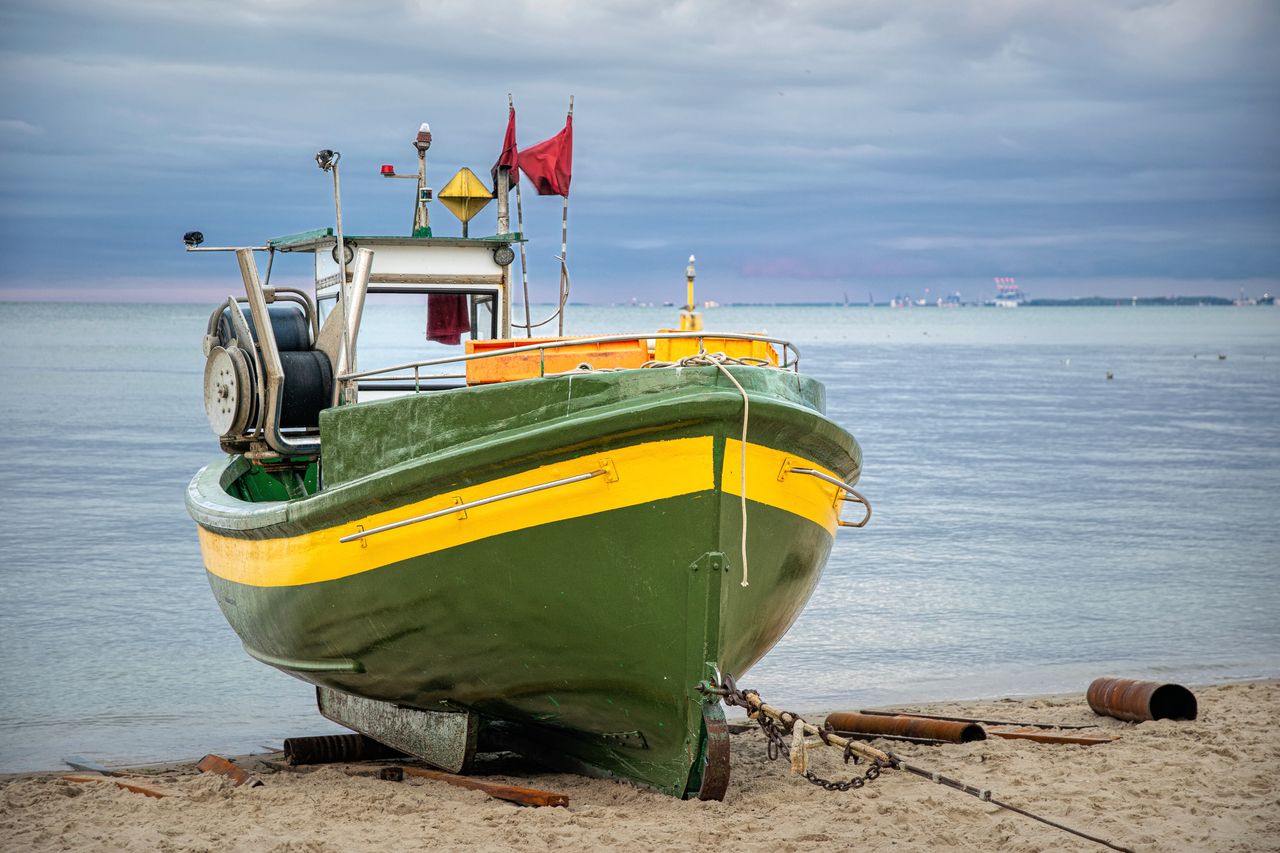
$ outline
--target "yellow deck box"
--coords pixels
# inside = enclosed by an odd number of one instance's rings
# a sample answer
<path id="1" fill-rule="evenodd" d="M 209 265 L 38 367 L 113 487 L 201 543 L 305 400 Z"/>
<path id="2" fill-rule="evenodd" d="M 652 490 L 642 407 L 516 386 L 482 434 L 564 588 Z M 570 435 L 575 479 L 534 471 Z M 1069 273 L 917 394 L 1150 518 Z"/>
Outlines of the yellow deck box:
<path id="1" fill-rule="evenodd" d="M 638 337 L 632 340 L 605 342 L 587 342 L 561 347 L 495 356 L 466 362 L 466 377 L 468 386 L 533 378 L 571 370 L 585 363 L 594 368 L 641 368 L 651 357 L 646 341 Z M 550 337 L 548 338 L 481 340 L 466 341 L 465 349 L 468 354 L 499 351 L 516 347 L 575 339 Z"/>
<path id="2" fill-rule="evenodd" d="M 778 365 L 778 354 L 772 345 L 763 341 L 730 339 L 709 335 L 702 338 L 659 338 L 655 340 L 654 358 L 659 361 L 673 362 L 698 353 L 700 339 L 704 351 L 709 354 L 722 353 L 733 358 L 752 358 L 759 359 L 773 365 Z M 666 332 L 677 330 L 660 330 Z"/>

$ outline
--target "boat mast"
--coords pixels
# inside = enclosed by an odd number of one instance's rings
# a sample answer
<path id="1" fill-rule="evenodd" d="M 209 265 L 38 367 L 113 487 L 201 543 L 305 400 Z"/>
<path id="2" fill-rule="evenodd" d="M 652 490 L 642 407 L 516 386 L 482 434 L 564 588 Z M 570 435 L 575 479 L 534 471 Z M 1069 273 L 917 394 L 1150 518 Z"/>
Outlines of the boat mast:
<path id="1" fill-rule="evenodd" d="M 564 311 L 568 297 L 569 277 L 567 265 L 567 236 L 568 192 L 566 188 L 563 200 L 562 217 L 562 249 L 559 259 L 561 263 L 560 285 L 558 317 L 558 336 L 564 336 Z M 571 119 L 573 114 L 574 96 L 570 95 L 569 100 L 568 115 Z"/>
<path id="2" fill-rule="evenodd" d="M 426 185 L 426 153 L 431 144 L 432 139 L 429 124 L 425 122 L 420 125 L 414 144 L 418 154 L 419 166 L 417 178 L 417 197 L 411 234 L 415 237 L 431 237 L 431 233 L 427 203 L 432 195 Z"/>
<path id="3" fill-rule="evenodd" d="M 341 336 L 342 348 L 335 373 L 340 374 L 355 370 L 349 340 L 350 314 L 348 309 L 350 298 L 350 291 L 347 285 L 346 271 L 347 267 L 346 248 L 343 232 L 341 208 L 339 168 L 340 153 L 327 149 L 317 152 L 315 159 L 321 171 L 332 172 L 334 186 L 336 239 L 334 249 L 334 259 L 338 267 L 338 299 L 342 312 L 342 332 Z M 348 402 L 354 402 L 347 391 Z"/>

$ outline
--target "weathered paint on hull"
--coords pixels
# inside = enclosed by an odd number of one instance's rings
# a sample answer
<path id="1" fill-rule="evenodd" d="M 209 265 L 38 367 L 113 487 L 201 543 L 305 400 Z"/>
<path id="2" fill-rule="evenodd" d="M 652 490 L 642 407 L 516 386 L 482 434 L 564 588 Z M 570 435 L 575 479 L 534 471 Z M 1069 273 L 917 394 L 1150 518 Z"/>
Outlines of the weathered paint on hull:
<path id="1" fill-rule="evenodd" d="M 408 706 L 464 705 L 492 720 L 512 721 L 549 746 L 599 768 L 679 796 L 696 790 L 703 731 L 697 684 L 714 670 L 742 674 L 779 639 L 802 610 L 825 564 L 835 526 L 835 488 L 812 478 L 782 475 L 782 464 L 819 465 L 846 478 L 860 466 L 855 443 L 811 408 L 773 405 L 752 398 L 752 442 L 748 447 L 748 539 L 751 585 L 741 587 L 737 425 L 711 405 L 684 410 L 681 422 L 638 427 L 635 413 L 605 430 L 597 417 L 594 440 L 548 446 L 535 465 L 505 464 L 490 451 L 445 469 L 452 489 L 397 487 L 418 502 L 369 500 L 379 492 L 378 476 L 352 481 L 353 509 L 320 508 L 309 523 L 260 506 L 276 522 L 230 528 L 195 507 L 210 582 L 230 623 L 253 654 L 313 683 Z M 617 460 L 617 481 L 594 480 L 475 510 L 464 520 L 452 516 L 403 529 L 398 542 L 373 536 L 338 546 L 339 537 L 421 509 L 448 505 L 459 488 L 493 492 L 513 468 L 532 481 L 597 465 L 602 456 Z M 787 455 L 798 444 L 808 455 Z"/>
<path id="2" fill-rule="evenodd" d="M 582 761 L 630 769 L 626 774 L 675 795 L 683 794 L 699 743 L 701 716 L 694 685 L 707 676 L 706 661 L 736 674 L 744 671 L 785 632 L 809 596 L 830 548 L 830 535 L 817 525 L 773 508 L 750 505 L 751 586 L 740 587 L 736 557 L 725 571 L 697 565 L 699 556 L 736 544 L 736 524 L 723 543 L 716 534 L 719 499 L 709 492 L 518 531 L 334 581 L 298 587 L 251 587 L 208 575 L 222 609 L 245 643 L 258 652 L 301 660 L 357 660 L 363 672 L 295 673 L 311 682 L 398 704 L 428 708 L 445 701 L 469 707 L 488 717 L 573 730 Z"/>

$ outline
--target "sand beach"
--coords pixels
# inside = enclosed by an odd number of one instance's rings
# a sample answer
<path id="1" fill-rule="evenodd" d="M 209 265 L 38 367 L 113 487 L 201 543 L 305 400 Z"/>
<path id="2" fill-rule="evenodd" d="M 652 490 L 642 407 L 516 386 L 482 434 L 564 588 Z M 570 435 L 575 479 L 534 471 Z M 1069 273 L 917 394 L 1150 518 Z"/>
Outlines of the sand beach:
<path id="1" fill-rule="evenodd" d="M 427 851 L 1143 851 L 1280 851 L 1280 240 L 1280 0 L 843 2 L 451 3 L 216 2 L 4 2 L 6 103 L 0 118 L 0 388 L 0 852 L 321 853 Z M 962 743 L 865 741 L 894 755 L 881 768 L 812 742 L 807 773 L 786 752 L 807 745 L 730 708 L 728 736 L 698 698 L 744 699 L 730 679 L 812 723 L 861 709 L 1050 723 Z M 1187 684 L 1200 700 L 1195 718 L 1131 723 L 1093 713 L 1083 691 L 1101 676 Z M 451 777 L 410 756 L 298 766 L 284 745 L 370 746 L 348 724 L 467 774 Z M 418 713 L 465 709 L 467 722 Z"/>
<path id="2" fill-rule="evenodd" d="M 193 761 L 140 768 L 130 778 L 171 795 L 157 800 L 104 783 L 71 783 L 57 773 L 11 775 L 0 780 L 0 848 L 7 850 L 265 851 L 322 853 L 364 850 L 685 850 L 723 848 L 741 851 L 930 850 L 1033 851 L 1106 849 L 903 772 L 889 772 L 860 790 L 829 793 L 791 774 L 785 761 L 769 762 L 760 732 L 742 731 L 732 736 L 733 778 L 725 802 L 678 801 L 622 783 L 544 772 L 510 759 L 490 765 L 488 780 L 561 792 L 569 797 L 568 808 L 524 808 L 438 782 L 412 779 L 400 783 L 348 775 L 349 765 L 281 771 L 250 755 L 236 761 L 264 781 L 261 787 L 237 787 L 221 776 L 198 773 Z M 1196 688 L 1201 711 L 1196 721 L 1127 723 L 1094 715 L 1081 694 L 909 706 L 934 713 L 1098 726 L 1087 732 L 1120 735 L 1115 742 L 1090 747 L 998 739 L 944 746 L 878 742 L 917 763 L 992 791 L 997 798 L 1135 850 L 1263 851 L 1280 849 L 1280 682 L 1264 681 Z M 814 771 L 844 779 L 838 756 L 817 756 Z"/>

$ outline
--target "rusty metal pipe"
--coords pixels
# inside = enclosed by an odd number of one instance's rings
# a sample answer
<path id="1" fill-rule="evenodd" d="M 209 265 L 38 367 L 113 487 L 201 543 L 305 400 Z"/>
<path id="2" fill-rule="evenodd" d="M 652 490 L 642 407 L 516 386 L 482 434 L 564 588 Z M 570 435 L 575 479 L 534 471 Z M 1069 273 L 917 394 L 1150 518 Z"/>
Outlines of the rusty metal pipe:
<path id="1" fill-rule="evenodd" d="M 1087 699 L 1090 706 L 1095 713 L 1126 721 L 1135 722 L 1161 719 L 1194 720 L 1197 716 L 1197 700 L 1191 691 L 1182 685 L 1108 677 L 1095 679 L 1088 688 Z"/>
<path id="2" fill-rule="evenodd" d="M 290 738 L 284 740 L 283 749 L 286 762 L 292 765 L 322 764 L 384 759 L 395 759 L 405 757 L 404 753 L 386 746 L 361 734 L 340 735 Z"/>
<path id="3" fill-rule="evenodd" d="M 837 731 L 859 734 L 919 738 L 955 743 L 964 743 L 986 739 L 986 733 L 980 725 L 919 717 L 874 715 L 851 712 L 835 712 L 826 717 L 826 724 Z"/>

